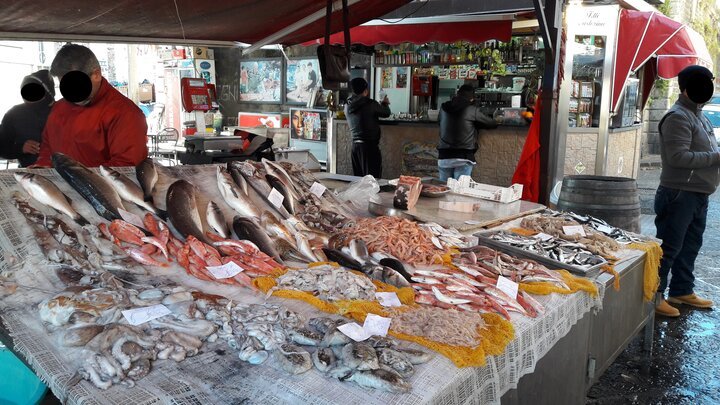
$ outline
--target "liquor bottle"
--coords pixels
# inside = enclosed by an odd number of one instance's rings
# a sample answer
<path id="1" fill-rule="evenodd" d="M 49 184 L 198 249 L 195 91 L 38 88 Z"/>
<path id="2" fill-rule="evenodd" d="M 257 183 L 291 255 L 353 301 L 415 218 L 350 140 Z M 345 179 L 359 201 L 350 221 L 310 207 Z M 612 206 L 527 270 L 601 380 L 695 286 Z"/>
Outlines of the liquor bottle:
<path id="1" fill-rule="evenodd" d="M 467 49 L 467 58 L 468 62 L 473 63 L 474 61 L 474 56 L 473 52 L 472 47 L 468 46 Z"/>

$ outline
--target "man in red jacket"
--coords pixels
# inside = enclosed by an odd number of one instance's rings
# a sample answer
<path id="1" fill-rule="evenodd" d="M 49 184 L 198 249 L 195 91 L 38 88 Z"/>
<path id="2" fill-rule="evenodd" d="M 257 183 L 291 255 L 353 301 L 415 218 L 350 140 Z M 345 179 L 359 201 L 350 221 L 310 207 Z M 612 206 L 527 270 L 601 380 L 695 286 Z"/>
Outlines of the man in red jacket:
<path id="1" fill-rule="evenodd" d="M 102 75 L 98 60 L 89 48 L 74 44 L 67 44 L 60 49 L 51 65 L 51 74 L 60 79 L 60 90 L 64 98 L 57 102 L 52 109 L 43 133 L 40 151 L 36 166 L 51 167 L 51 155 L 56 152 L 63 153 L 90 167 L 105 166 L 134 166 L 147 157 L 147 125 L 143 113 L 134 103 L 111 86 Z"/>

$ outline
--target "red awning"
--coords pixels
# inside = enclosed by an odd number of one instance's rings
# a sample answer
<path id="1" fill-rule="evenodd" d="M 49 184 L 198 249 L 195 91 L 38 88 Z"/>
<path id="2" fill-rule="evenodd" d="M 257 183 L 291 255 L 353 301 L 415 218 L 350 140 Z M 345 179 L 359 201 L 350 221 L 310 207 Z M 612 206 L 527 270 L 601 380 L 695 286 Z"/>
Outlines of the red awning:
<path id="1" fill-rule="evenodd" d="M 473 43 L 481 43 L 493 39 L 507 42 L 511 39 L 512 25 L 512 20 L 497 20 L 493 21 L 450 22 L 428 23 L 363 25 L 352 28 L 350 32 L 352 43 L 364 44 L 369 46 L 381 43 L 393 45 L 407 42 L 417 44 L 432 42 L 450 43 L 460 41 L 467 41 Z M 340 44 L 344 42 L 343 32 L 332 34 L 329 41 L 334 44 Z M 312 45 L 324 43 L 324 37 L 304 43 L 303 45 Z"/>
<path id="2" fill-rule="evenodd" d="M 623 9 L 620 13 L 619 27 L 617 41 L 617 50 L 614 71 L 614 80 L 612 90 L 612 111 L 616 110 L 627 80 L 632 72 L 636 71 L 648 62 L 657 64 L 655 71 L 658 76 L 665 79 L 674 78 L 684 67 L 694 64 L 699 64 L 712 67 L 712 60 L 703 39 L 692 29 L 655 11 L 645 12 Z"/>
<path id="3" fill-rule="evenodd" d="M 94 39 L 104 41 L 133 42 L 137 39 L 181 43 L 185 41 L 201 42 L 228 41 L 254 43 L 283 29 L 326 7 L 326 0 L 226 0 L 209 3 L 187 0 L 177 0 L 177 10 L 173 1 L 119 0 L 38 0 L 26 1 L 4 2 L 0 19 L 0 38 L 35 38 L 42 39 L 65 38 Z M 350 26 L 358 25 L 396 9 L 411 0 L 350 0 Z M 324 17 L 278 39 L 273 43 L 295 44 L 314 39 L 324 35 L 325 26 Z M 334 32 L 342 29 L 342 18 L 337 10 L 333 15 L 331 28 Z"/>

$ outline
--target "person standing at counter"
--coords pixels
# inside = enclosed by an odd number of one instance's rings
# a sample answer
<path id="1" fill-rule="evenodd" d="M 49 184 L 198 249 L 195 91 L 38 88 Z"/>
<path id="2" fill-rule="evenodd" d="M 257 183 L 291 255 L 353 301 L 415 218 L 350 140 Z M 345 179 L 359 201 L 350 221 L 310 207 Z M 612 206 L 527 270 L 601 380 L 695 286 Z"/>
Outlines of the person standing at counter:
<path id="1" fill-rule="evenodd" d="M 694 292 L 694 264 L 703 242 L 703 236 L 706 225 L 709 196 L 715 192 L 720 181 L 720 152 L 710 123 L 702 111 L 703 104 L 710 100 L 714 92 L 713 73 L 705 67 L 694 65 L 682 70 L 677 77 L 681 93 L 677 101 L 663 116 L 658 125 L 660 139 L 662 166 L 659 186 L 656 193 L 654 205 L 656 216 L 655 223 L 663 252 L 659 270 L 660 282 L 655 314 L 677 318 L 680 314 L 678 309 L 668 303 L 683 304 L 698 308 L 711 308 L 714 302 L 697 296 Z M 664 299 L 670 273 L 668 300 Z"/>
<path id="2" fill-rule="evenodd" d="M 353 93 L 348 99 L 345 108 L 345 114 L 348 121 L 353 141 L 352 152 L 353 175 L 358 176 L 364 176 L 370 174 L 377 178 L 381 178 L 382 170 L 381 152 L 378 146 L 381 134 L 379 118 L 388 118 L 391 113 L 387 96 L 380 103 L 368 97 L 369 93 L 367 80 L 361 78 L 355 78 L 350 82 Z"/>
<path id="3" fill-rule="evenodd" d="M 133 102 L 111 86 L 103 76 L 97 58 L 89 48 L 74 44 L 67 44 L 59 50 L 51 65 L 50 73 L 60 79 L 60 90 L 64 98 L 57 102 L 51 112 L 44 130 L 37 166 L 50 167 L 52 153 L 61 152 L 89 167 L 106 166 L 134 166 L 147 157 L 147 125 L 143 113 Z"/>
<path id="4" fill-rule="evenodd" d="M 24 103 L 13 106 L 3 117 L 0 129 L 0 144 L 2 148 L 0 155 L 7 159 L 18 159 L 20 167 L 27 167 L 35 163 L 39 154 L 43 130 L 55 100 L 54 82 L 48 70 L 40 70 L 25 77 L 21 85 L 21 93 Z"/>
<path id="5" fill-rule="evenodd" d="M 438 149 L 438 167 L 440 180 L 444 182 L 449 178 L 457 179 L 463 175 L 471 175 L 475 160 L 475 154 L 478 148 L 478 129 L 492 129 L 497 127 L 497 123 L 490 117 L 481 112 L 480 108 L 474 104 L 474 88 L 469 85 L 464 85 L 459 88 L 456 96 L 451 100 L 443 103 L 439 114 L 440 134 Z"/>

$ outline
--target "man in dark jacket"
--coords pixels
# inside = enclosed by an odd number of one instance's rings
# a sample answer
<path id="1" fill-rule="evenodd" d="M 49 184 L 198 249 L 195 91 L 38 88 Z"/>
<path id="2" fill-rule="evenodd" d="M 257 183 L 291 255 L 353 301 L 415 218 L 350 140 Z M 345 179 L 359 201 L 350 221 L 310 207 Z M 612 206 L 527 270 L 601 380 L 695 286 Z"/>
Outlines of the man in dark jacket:
<path id="1" fill-rule="evenodd" d="M 474 88 L 469 85 L 464 85 L 459 88 L 457 95 L 451 100 L 442 104 L 439 116 L 440 128 L 440 139 L 438 147 L 438 166 L 440 180 L 444 182 L 449 178 L 457 179 L 462 175 L 471 175 L 475 160 L 475 154 L 478 148 L 478 129 L 491 129 L 498 126 L 493 119 L 482 113 L 479 107 L 474 104 Z"/>
<path id="2" fill-rule="evenodd" d="M 0 129 L 0 155 L 7 159 L 18 159 L 20 167 L 26 167 L 35 163 L 39 153 L 43 130 L 55 99 L 54 82 L 48 70 L 40 70 L 29 75 L 24 78 L 21 85 L 21 93 L 24 103 L 12 107 L 3 117 Z"/>
<path id="3" fill-rule="evenodd" d="M 713 95 L 713 74 L 706 68 L 695 65 L 683 69 L 678 76 L 678 84 L 682 92 L 677 101 L 662 118 L 659 124 L 662 166 L 660 182 L 655 199 L 654 207 L 656 214 L 657 237 L 662 240 L 663 255 L 659 271 L 660 281 L 656 310 L 656 314 L 672 317 L 680 316 L 679 310 L 667 303 L 684 304 L 700 308 L 711 308 L 714 302 L 698 297 L 694 292 L 694 263 L 702 244 L 706 222 L 709 195 L 715 192 L 720 180 L 720 155 L 711 124 L 702 113 L 702 107 Z M 668 300 L 664 300 L 664 293 L 668 285 L 668 273 L 672 274 L 669 284 Z"/>
<path id="4" fill-rule="evenodd" d="M 355 78 L 350 82 L 353 93 L 348 99 L 345 108 L 345 113 L 350 129 L 353 141 L 352 152 L 353 175 L 358 176 L 364 176 L 370 174 L 377 178 L 381 178 L 382 168 L 381 153 L 378 146 L 381 132 L 378 118 L 385 118 L 390 116 L 389 100 L 385 97 L 381 103 L 369 98 L 368 83 L 362 78 Z"/>

